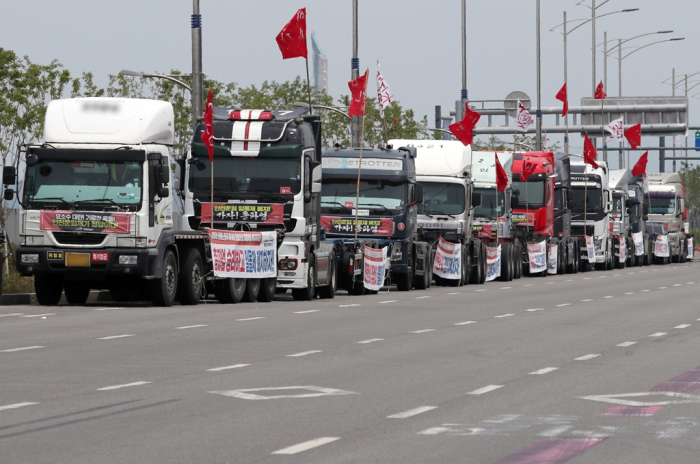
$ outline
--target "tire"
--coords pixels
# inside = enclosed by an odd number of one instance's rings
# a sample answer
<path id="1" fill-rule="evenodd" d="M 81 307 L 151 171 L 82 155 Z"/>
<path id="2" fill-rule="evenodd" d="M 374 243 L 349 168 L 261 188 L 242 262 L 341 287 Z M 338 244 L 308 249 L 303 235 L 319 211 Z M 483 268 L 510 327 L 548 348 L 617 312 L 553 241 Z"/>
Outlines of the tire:
<path id="1" fill-rule="evenodd" d="M 470 277 L 472 268 L 471 260 L 471 256 L 468 249 L 463 248 L 463 252 L 462 275 L 462 279 L 460 285 L 468 285 L 470 281 Z"/>
<path id="2" fill-rule="evenodd" d="M 275 276 L 267 278 L 260 279 L 260 290 L 258 294 L 258 302 L 273 302 L 276 291 L 276 284 L 277 280 Z"/>
<path id="3" fill-rule="evenodd" d="M 261 285 L 261 281 L 260 277 L 255 279 L 245 279 L 246 285 L 244 294 L 243 301 L 248 302 L 257 302 L 259 294 Z"/>
<path id="4" fill-rule="evenodd" d="M 412 271 L 410 267 L 406 273 L 395 274 L 397 287 L 398 291 L 410 291 L 412 287 Z"/>
<path id="5" fill-rule="evenodd" d="M 36 298 L 40 305 L 50 306 L 54 306 L 58 304 L 61 298 L 63 290 L 63 279 L 61 276 L 48 274 L 35 274 L 34 281 Z"/>
<path id="6" fill-rule="evenodd" d="M 330 260 L 329 264 L 330 280 L 329 285 L 321 287 L 319 287 L 318 292 L 320 299 L 333 299 L 335 295 L 337 288 L 337 281 L 336 258 L 335 253 L 331 253 L 329 258 Z"/>
<path id="7" fill-rule="evenodd" d="M 168 307 L 172 305 L 175 300 L 177 293 L 178 282 L 177 267 L 177 261 L 174 254 L 171 250 L 166 250 L 163 259 L 162 271 L 163 277 L 151 281 L 151 300 L 155 306 L 161 306 Z"/>
<path id="8" fill-rule="evenodd" d="M 427 270 L 427 266 L 424 266 L 423 276 L 416 276 L 415 288 L 421 290 L 426 290 L 429 286 L 429 271 Z M 458 286 L 461 279 L 452 279 L 450 280 L 456 282 L 456 285 L 450 285 L 453 286 Z"/>
<path id="9" fill-rule="evenodd" d="M 355 296 L 360 296 L 365 294 L 366 290 L 364 286 L 363 280 L 356 279 L 355 281 L 351 281 L 350 284 L 347 289 L 349 294 Z M 362 276 L 357 276 L 360 277 Z"/>
<path id="10" fill-rule="evenodd" d="M 513 260 L 514 266 L 514 279 L 520 279 L 523 273 L 522 270 L 522 250 L 521 245 L 514 246 L 514 262 Z"/>
<path id="11" fill-rule="evenodd" d="M 476 284 L 480 284 L 481 282 L 483 272 L 482 265 L 481 260 L 482 262 L 481 255 L 481 245 L 476 243 L 477 249 L 477 253 L 478 259 L 477 263 L 474 263 L 470 278 L 470 283 Z"/>
<path id="12" fill-rule="evenodd" d="M 314 299 L 316 290 L 315 286 L 316 282 L 315 268 L 314 263 L 315 259 L 313 255 L 309 255 L 309 263 L 307 277 L 307 287 L 300 289 L 292 289 L 292 293 L 294 301 L 310 301 Z"/>
<path id="13" fill-rule="evenodd" d="M 71 305 L 84 305 L 86 302 L 90 293 L 90 287 L 86 285 L 80 283 L 74 282 L 76 283 L 66 283 L 64 290 L 67 302 Z"/>
<path id="14" fill-rule="evenodd" d="M 199 251 L 195 248 L 186 249 L 186 251 L 179 275 L 177 287 L 178 287 L 178 300 L 181 305 L 198 305 L 202 291 L 203 262 Z"/>
<path id="15" fill-rule="evenodd" d="M 504 243 L 500 245 L 502 246 L 501 255 L 501 274 L 497 280 L 507 282 L 513 279 L 511 274 L 512 268 L 512 259 L 510 247 L 508 243 Z"/>
<path id="16" fill-rule="evenodd" d="M 226 278 L 228 279 L 222 279 L 215 281 L 215 294 L 219 302 L 226 304 L 236 304 L 242 301 L 246 287 L 245 279 Z"/>

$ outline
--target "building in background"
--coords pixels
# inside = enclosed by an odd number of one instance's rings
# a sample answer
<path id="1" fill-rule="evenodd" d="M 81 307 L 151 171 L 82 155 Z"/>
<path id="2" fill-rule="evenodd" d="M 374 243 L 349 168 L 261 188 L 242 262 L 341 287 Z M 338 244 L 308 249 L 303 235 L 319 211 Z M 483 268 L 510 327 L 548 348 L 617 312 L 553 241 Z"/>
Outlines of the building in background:
<path id="1" fill-rule="evenodd" d="M 313 59 L 313 73 L 315 89 L 320 92 L 328 92 L 328 63 L 326 55 L 322 51 L 318 44 L 314 31 L 311 34 L 311 40 L 313 52 L 312 61 Z"/>

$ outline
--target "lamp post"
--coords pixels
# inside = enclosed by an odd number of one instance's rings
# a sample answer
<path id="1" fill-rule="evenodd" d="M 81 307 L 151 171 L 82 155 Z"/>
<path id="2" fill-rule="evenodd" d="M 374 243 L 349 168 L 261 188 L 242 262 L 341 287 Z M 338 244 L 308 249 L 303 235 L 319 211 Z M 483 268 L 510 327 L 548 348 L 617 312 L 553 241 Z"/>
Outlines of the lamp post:
<path id="1" fill-rule="evenodd" d="M 346 111 L 343 111 L 337 107 L 333 107 L 322 105 L 313 104 L 311 108 L 319 108 L 331 111 L 342 115 L 352 120 L 352 117 L 348 115 Z M 294 102 L 292 106 L 303 108 L 309 108 L 309 104 L 302 102 Z"/>
<path id="2" fill-rule="evenodd" d="M 171 75 L 152 74 L 134 71 L 128 70 L 123 70 L 119 72 L 120 75 L 124 75 L 137 77 L 144 78 L 158 78 L 166 80 L 171 81 L 185 88 L 192 93 L 192 88 L 188 85 L 182 81 L 175 78 Z M 184 75 L 177 75 L 180 77 L 191 77 Z"/>
<path id="3" fill-rule="evenodd" d="M 537 150 L 542 150 L 542 122 L 541 99 L 541 67 L 540 44 L 540 0 L 537 0 L 536 5 L 536 56 L 537 64 L 536 62 L 537 86 L 537 99 L 536 122 L 536 144 Z"/>
<path id="4" fill-rule="evenodd" d="M 352 5 L 353 31 L 352 47 L 351 72 L 351 79 L 356 79 L 359 75 L 358 39 L 358 0 L 353 0 Z M 361 117 L 353 115 L 351 125 L 351 147 L 360 148 L 361 138 Z"/>
<path id="5" fill-rule="evenodd" d="M 622 50 L 625 48 L 620 46 L 623 43 L 620 39 L 617 46 L 613 47 L 614 48 L 608 51 L 611 52 L 617 47 L 618 56 L 610 55 L 618 59 L 618 67 L 619 91 L 620 97 L 622 92 L 622 61 L 631 55 L 641 50 L 660 43 L 668 42 L 681 41 L 686 39 L 683 37 L 680 38 L 674 38 L 657 41 L 646 44 L 641 46 L 633 47 L 627 47 L 627 49 L 633 48 L 633 50 L 623 56 Z"/>
<path id="6" fill-rule="evenodd" d="M 191 17 L 192 41 L 192 88 L 191 92 L 192 110 L 192 127 L 195 127 L 198 118 L 202 117 L 203 113 L 203 84 L 202 61 L 202 40 L 201 17 L 199 5 L 200 0 L 193 0 L 193 13 Z"/>
<path id="7" fill-rule="evenodd" d="M 460 97 L 461 105 L 456 118 L 459 120 L 463 119 L 466 105 L 468 101 L 467 78 L 467 44 L 466 21 L 466 0 L 462 0 L 461 7 L 461 28 L 462 64 L 462 80 L 461 99 Z"/>

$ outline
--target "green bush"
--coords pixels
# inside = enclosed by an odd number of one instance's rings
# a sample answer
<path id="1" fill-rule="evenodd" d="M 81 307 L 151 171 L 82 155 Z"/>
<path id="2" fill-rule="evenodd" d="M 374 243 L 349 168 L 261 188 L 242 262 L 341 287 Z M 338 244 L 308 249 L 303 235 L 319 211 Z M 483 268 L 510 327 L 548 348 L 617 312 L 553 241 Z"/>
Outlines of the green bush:
<path id="1" fill-rule="evenodd" d="M 2 268 L 3 275 L 2 294 L 29 293 L 34 293 L 34 281 L 33 277 L 24 277 L 19 275 L 14 265 L 13 256 L 8 256 L 7 259 L 9 262 L 9 276 L 4 273 L 4 262 Z"/>

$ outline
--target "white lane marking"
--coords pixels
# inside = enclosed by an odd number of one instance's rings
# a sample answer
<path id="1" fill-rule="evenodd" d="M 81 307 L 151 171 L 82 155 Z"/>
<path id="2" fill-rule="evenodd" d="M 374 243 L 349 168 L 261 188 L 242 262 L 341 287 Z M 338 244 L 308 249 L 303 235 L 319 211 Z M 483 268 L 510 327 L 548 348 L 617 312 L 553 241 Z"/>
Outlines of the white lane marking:
<path id="1" fill-rule="evenodd" d="M 626 295 L 630 295 L 635 293 L 633 292 L 628 292 L 624 293 Z"/>
<path id="2" fill-rule="evenodd" d="M 508 314 L 499 315 L 497 316 L 493 316 L 496 318 L 502 318 L 514 316 L 514 314 L 512 314 L 508 313 Z"/>
<path id="3" fill-rule="evenodd" d="M 305 310 L 307 311 L 303 311 L 293 312 L 296 314 L 303 314 L 317 312 L 320 310 Z"/>
<path id="4" fill-rule="evenodd" d="M 203 327 L 209 326 L 206 324 L 198 324 L 200 325 L 185 326 L 179 327 L 174 328 L 180 330 L 184 329 L 187 329 Z"/>
<path id="5" fill-rule="evenodd" d="M 583 302 L 589 302 L 594 300 L 591 299 L 583 299 L 579 301 Z"/>
<path id="6" fill-rule="evenodd" d="M 608 276 L 599 276 L 599 278 L 605 278 Z"/>
<path id="7" fill-rule="evenodd" d="M 459 326 L 473 324 L 477 323 L 479 321 L 466 321 L 457 323 L 453 324 L 456 326 Z"/>
<path id="8" fill-rule="evenodd" d="M 322 350 L 312 350 L 310 351 L 302 352 L 294 354 L 286 355 L 288 357 L 299 357 L 322 352 Z"/>
<path id="9" fill-rule="evenodd" d="M 39 404 L 40 403 L 34 402 L 22 402 L 24 403 L 19 403 L 2 406 L 0 406 L 0 411 L 7 410 L 16 409 L 27 406 Z"/>
<path id="10" fill-rule="evenodd" d="M 451 293 L 446 294 L 448 295 L 457 295 L 462 293 L 460 292 L 453 292 Z"/>
<path id="11" fill-rule="evenodd" d="M 28 318 L 43 317 L 57 315 L 54 313 L 47 313 L 45 314 L 27 315 L 23 315 L 19 317 Z"/>
<path id="12" fill-rule="evenodd" d="M 690 285 L 695 284 L 695 282 L 687 282 L 686 284 Z"/>
<path id="13" fill-rule="evenodd" d="M 552 281 L 550 281 L 545 284 L 551 284 L 555 283 Z"/>
<path id="14" fill-rule="evenodd" d="M 418 297 L 414 298 L 416 299 L 424 299 L 432 297 L 430 296 L 420 296 Z"/>
<path id="15" fill-rule="evenodd" d="M 566 303 L 562 304 L 556 305 L 558 307 L 562 307 L 569 306 L 572 304 L 570 303 Z"/>
<path id="16" fill-rule="evenodd" d="M 659 332 L 649 335 L 649 337 L 660 337 L 667 334 L 668 333 L 662 332 Z"/>
<path id="17" fill-rule="evenodd" d="M 0 317 L 20 316 L 24 314 L 25 313 L 8 313 L 6 314 L 0 314 Z"/>
<path id="18" fill-rule="evenodd" d="M 613 276 L 621 276 L 621 274 L 616 274 Z"/>
<path id="19" fill-rule="evenodd" d="M 601 355 L 599 354 L 590 354 L 577 358 L 574 359 L 583 361 L 592 359 L 597 357 Z"/>
<path id="20" fill-rule="evenodd" d="M 477 289 L 479 290 L 475 290 L 475 292 L 484 292 L 488 290 L 486 289 Z"/>
<path id="21" fill-rule="evenodd" d="M 584 280 L 591 280 L 591 278 L 589 277 L 585 277 Z"/>
<path id="22" fill-rule="evenodd" d="M 604 299 L 609 299 L 614 298 L 614 296 L 604 296 Z"/>
<path id="23" fill-rule="evenodd" d="M 388 300 L 386 301 L 378 302 L 378 304 L 384 304 L 397 302 L 399 300 Z"/>
<path id="24" fill-rule="evenodd" d="M 554 427 L 539 433 L 538 436 L 549 437 L 555 437 L 565 432 L 566 432 L 572 428 L 572 426 L 561 426 L 557 427 Z"/>
<path id="25" fill-rule="evenodd" d="M 26 347 L 24 347 L 9 349 L 3 350 L 0 352 L 16 352 L 20 351 L 36 349 L 45 348 L 45 346 L 30 346 Z"/>
<path id="26" fill-rule="evenodd" d="M 295 454 L 327 444 L 335 441 L 340 439 L 340 437 L 321 437 L 316 439 L 305 442 L 295 445 L 274 452 L 271 454 L 279 454 L 290 455 Z"/>
<path id="27" fill-rule="evenodd" d="M 250 364 L 235 364 L 237 365 L 233 365 L 220 367 L 215 368 L 207 369 L 208 372 L 215 372 L 232 369 L 240 368 L 250 366 Z"/>
<path id="28" fill-rule="evenodd" d="M 546 374 L 559 369 L 555 367 L 548 367 L 532 372 L 530 372 L 529 375 L 541 375 Z"/>
<path id="29" fill-rule="evenodd" d="M 267 317 L 250 317 L 252 318 L 248 318 L 236 319 L 236 321 L 248 321 L 255 320 L 264 319 Z"/>
<path id="30" fill-rule="evenodd" d="M 658 290 L 667 289 L 667 287 L 663 286 L 665 287 L 658 287 Z"/>
<path id="31" fill-rule="evenodd" d="M 100 308 L 96 308 L 93 310 L 98 311 L 114 310 L 121 309 L 127 309 L 124 307 L 104 307 Z"/>
<path id="32" fill-rule="evenodd" d="M 682 324 L 673 328 L 679 329 L 683 329 L 691 326 L 691 324 Z"/>
<path id="33" fill-rule="evenodd" d="M 435 329 L 420 329 L 422 330 L 411 331 L 410 333 L 414 334 L 418 334 L 423 333 L 435 331 Z"/>
<path id="34" fill-rule="evenodd" d="M 525 284 L 521 286 L 526 287 L 527 287 L 535 285 L 533 284 Z"/>
<path id="35" fill-rule="evenodd" d="M 503 387 L 503 385 L 489 385 L 484 387 L 483 387 L 467 393 L 468 394 L 475 395 L 479 395 L 493 391 Z"/>
<path id="36" fill-rule="evenodd" d="M 545 310 L 542 308 L 534 308 L 532 309 L 527 309 L 526 311 L 530 312 L 543 311 Z"/>
<path id="37" fill-rule="evenodd" d="M 651 290 L 645 289 L 643 290 L 641 291 L 643 292 L 648 292 Z"/>
<path id="38" fill-rule="evenodd" d="M 408 418 L 431 410 L 438 409 L 434 406 L 423 406 L 417 408 L 393 415 L 387 416 L 387 418 L 402 419 Z"/>
<path id="39" fill-rule="evenodd" d="M 566 282 L 571 282 L 574 280 L 572 279 L 567 279 Z"/>
<path id="40" fill-rule="evenodd" d="M 508 286 L 506 287 L 501 287 L 501 289 L 509 289 L 513 288 Z"/>
<path id="41" fill-rule="evenodd" d="M 677 287 L 681 286 L 684 284 L 675 284 L 672 286 Z"/>
<path id="42" fill-rule="evenodd" d="M 360 344 L 367 344 L 372 343 L 378 341 L 384 341 L 384 339 L 378 338 L 373 338 L 375 339 L 370 339 L 357 342 L 355 343 Z"/>
<path id="43" fill-rule="evenodd" d="M 118 335 L 103 337 L 97 339 L 99 340 L 108 340 L 122 338 L 135 336 L 135 334 L 124 334 L 122 335 Z"/>
<path id="44" fill-rule="evenodd" d="M 630 341 L 626 342 L 624 342 L 617 345 L 615 346 L 622 347 L 626 347 L 630 346 L 634 344 L 636 344 L 636 342 Z"/>
<path id="45" fill-rule="evenodd" d="M 143 381 L 137 381 L 139 382 L 135 382 L 127 384 L 111 386 L 96 389 L 99 391 L 103 391 L 114 390 L 128 387 L 145 385 L 153 382 Z"/>
<path id="46" fill-rule="evenodd" d="M 360 304 L 348 304 L 346 305 L 339 305 L 339 307 L 344 308 L 351 307 L 360 306 Z"/>

